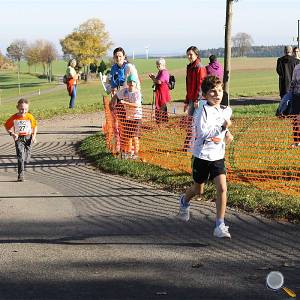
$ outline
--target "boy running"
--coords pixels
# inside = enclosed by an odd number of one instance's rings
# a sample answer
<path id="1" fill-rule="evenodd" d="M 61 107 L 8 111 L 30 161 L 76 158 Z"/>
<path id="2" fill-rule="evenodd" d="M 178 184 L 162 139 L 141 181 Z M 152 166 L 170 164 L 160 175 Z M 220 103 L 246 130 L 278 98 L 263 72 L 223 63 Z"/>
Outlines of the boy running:
<path id="1" fill-rule="evenodd" d="M 226 209 L 227 197 L 226 170 L 224 162 L 225 150 L 225 142 L 229 143 L 234 138 L 227 129 L 231 124 L 230 118 L 232 114 L 232 108 L 220 105 L 223 95 L 223 88 L 222 83 L 218 77 L 214 76 L 209 76 L 204 79 L 201 87 L 203 95 L 207 101 L 200 113 L 196 114 L 194 122 L 196 136 L 193 151 L 193 157 L 192 172 L 194 183 L 184 194 L 180 196 L 179 203 L 179 218 L 185 221 L 189 221 L 190 215 L 189 211 L 190 207 L 189 201 L 196 195 L 204 192 L 204 184 L 209 178 L 214 180 L 217 192 L 216 209 L 216 224 L 213 235 L 219 238 L 232 238 L 224 221 L 225 213 Z"/>
<path id="2" fill-rule="evenodd" d="M 18 181 L 24 181 L 25 179 L 24 175 L 25 169 L 25 160 L 28 164 L 31 154 L 31 147 L 33 142 L 34 144 L 36 140 L 37 128 L 37 123 L 35 119 L 32 114 L 28 113 L 29 103 L 27 99 L 22 98 L 18 101 L 17 106 L 18 112 L 10 117 L 5 123 L 5 127 L 10 136 L 12 136 L 15 143 L 16 151 L 18 162 Z"/>

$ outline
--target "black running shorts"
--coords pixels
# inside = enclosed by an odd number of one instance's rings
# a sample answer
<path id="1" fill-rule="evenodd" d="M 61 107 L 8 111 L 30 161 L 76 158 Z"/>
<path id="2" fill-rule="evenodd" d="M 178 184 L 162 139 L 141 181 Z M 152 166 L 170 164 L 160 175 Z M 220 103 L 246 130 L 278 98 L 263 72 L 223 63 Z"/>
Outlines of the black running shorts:
<path id="1" fill-rule="evenodd" d="M 222 174 L 226 175 L 225 160 L 226 159 L 222 159 L 214 161 L 209 161 L 197 158 L 198 157 L 193 157 L 192 168 L 193 181 L 200 184 L 205 182 L 209 179 L 213 179 L 217 176 Z"/>

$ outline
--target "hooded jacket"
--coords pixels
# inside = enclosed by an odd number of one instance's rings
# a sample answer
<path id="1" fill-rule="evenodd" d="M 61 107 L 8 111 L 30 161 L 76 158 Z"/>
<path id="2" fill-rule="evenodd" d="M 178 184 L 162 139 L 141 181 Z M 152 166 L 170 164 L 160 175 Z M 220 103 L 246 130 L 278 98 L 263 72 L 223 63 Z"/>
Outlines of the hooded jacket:
<path id="1" fill-rule="evenodd" d="M 299 60 L 294 57 L 290 55 L 286 55 L 279 58 L 278 57 L 276 70 L 279 76 L 279 86 L 280 96 L 281 98 L 287 93 L 289 89 L 291 84 L 293 71 L 295 67 L 299 62 Z"/>
<path id="2" fill-rule="evenodd" d="M 209 63 L 206 67 L 208 77 L 209 75 L 213 76 L 217 76 L 218 78 L 222 80 L 223 78 L 223 68 L 221 64 L 217 61 L 216 61 Z"/>

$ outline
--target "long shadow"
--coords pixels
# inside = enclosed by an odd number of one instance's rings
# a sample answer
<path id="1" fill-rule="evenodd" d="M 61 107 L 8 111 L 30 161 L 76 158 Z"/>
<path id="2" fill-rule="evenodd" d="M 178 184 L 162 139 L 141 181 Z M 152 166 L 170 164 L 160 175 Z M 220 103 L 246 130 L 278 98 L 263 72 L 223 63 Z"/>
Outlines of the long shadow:
<path id="1" fill-rule="evenodd" d="M 38 135 L 54 135 L 58 134 L 69 135 L 69 134 L 74 135 L 78 135 L 85 134 L 83 135 L 90 134 L 94 134 L 98 131 L 94 130 L 91 130 L 87 131 L 46 131 L 39 131 Z M 102 128 L 100 127 L 96 127 L 100 130 Z M 76 127 L 75 125 L 74 127 Z M 89 125 L 88 127 L 90 127 Z"/>
<path id="2" fill-rule="evenodd" d="M 280 101 L 280 99 L 276 100 L 270 99 L 257 99 L 245 98 L 242 98 L 238 99 L 234 99 L 230 100 L 230 105 L 234 105 L 232 106 L 239 105 L 255 105 L 268 104 L 279 103 Z"/>
<path id="3" fill-rule="evenodd" d="M 22 88 L 33 87 L 37 87 L 45 84 L 46 82 L 46 81 L 44 82 L 37 82 L 25 83 L 21 83 L 20 86 Z M 5 90 L 6 89 L 13 89 L 18 88 L 18 84 L 2 84 L 0 85 L 1 89 Z"/>
<path id="4" fill-rule="evenodd" d="M 281 291 L 276 293 L 269 290 L 260 282 L 264 282 L 264 277 L 260 274 L 257 279 L 253 282 L 241 285 L 239 281 L 224 288 L 224 285 L 217 281 L 211 287 L 203 276 L 208 275 L 207 272 L 201 275 L 193 275 L 201 278 L 202 282 L 198 279 L 199 285 L 197 286 L 188 283 L 182 279 L 186 284 L 181 286 L 178 282 L 176 286 L 170 281 L 178 276 L 172 269 L 160 278 L 151 278 L 134 276 L 133 278 L 123 278 L 119 274 L 121 269 L 117 264 L 111 267 L 117 271 L 115 277 L 100 273 L 107 272 L 105 268 L 100 266 L 98 270 L 93 268 L 94 276 L 89 278 L 75 279 L 63 278 L 48 280 L 38 279 L 29 279 L 24 282 L 19 282 L 17 279 L 13 280 L 6 279 L 1 281 L 0 288 L 0 292 L 3 300 L 10 299 L 37 299 L 52 300 L 56 299 L 75 300 L 79 299 L 92 300 L 151 300 L 155 299 L 176 300 L 230 300 L 234 299 L 243 300 L 273 300 L 286 299 Z M 187 272 L 176 270 L 184 276 Z M 80 272 L 84 272 L 89 267 L 85 266 L 85 268 Z M 161 268 L 166 267 L 161 263 Z M 194 282 L 197 280 L 190 278 Z"/>

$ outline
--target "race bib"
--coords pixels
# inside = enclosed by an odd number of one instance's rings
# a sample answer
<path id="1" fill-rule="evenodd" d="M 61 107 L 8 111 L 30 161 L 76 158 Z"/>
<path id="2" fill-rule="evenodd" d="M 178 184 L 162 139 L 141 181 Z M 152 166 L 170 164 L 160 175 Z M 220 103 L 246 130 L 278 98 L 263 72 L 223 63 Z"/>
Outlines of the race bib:
<path id="1" fill-rule="evenodd" d="M 19 134 L 20 135 L 30 135 L 32 132 L 31 124 L 30 120 L 15 120 L 14 123 L 14 127 L 15 133 Z"/>

